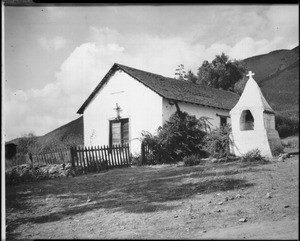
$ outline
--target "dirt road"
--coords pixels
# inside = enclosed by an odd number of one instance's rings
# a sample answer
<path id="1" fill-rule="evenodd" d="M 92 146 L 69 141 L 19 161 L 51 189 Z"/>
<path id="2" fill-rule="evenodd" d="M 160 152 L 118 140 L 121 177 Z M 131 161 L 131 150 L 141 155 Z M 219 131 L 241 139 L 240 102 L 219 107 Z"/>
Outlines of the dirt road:
<path id="1" fill-rule="evenodd" d="M 209 163 L 192 167 L 178 167 L 174 165 L 161 165 L 150 167 L 135 167 L 111 170 L 104 173 L 90 174 L 73 178 L 64 178 L 8 187 L 6 193 L 7 236 L 8 240 L 41 238 L 46 239 L 78 239 L 82 238 L 111 239 L 115 238 L 138 239 L 271 239 L 298 239 L 299 178 L 298 155 L 281 162 L 274 161 L 263 165 L 246 165 L 242 163 Z"/>

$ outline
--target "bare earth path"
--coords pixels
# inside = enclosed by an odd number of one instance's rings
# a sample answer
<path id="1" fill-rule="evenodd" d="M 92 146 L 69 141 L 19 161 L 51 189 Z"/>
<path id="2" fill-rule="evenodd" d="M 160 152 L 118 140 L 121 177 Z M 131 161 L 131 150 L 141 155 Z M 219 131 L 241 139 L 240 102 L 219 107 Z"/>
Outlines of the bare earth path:
<path id="1" fill-rule="evenodd" d="M 263 165 L 247 165 L 240 163 L 229 163 L 225 164 L 207 163 L 203 165 L 191 167 L 178 167 L 174 165 L 160 165 L 152 167 L 135 167 L 112 170 L 102 173 L 84 175 L 73 178 L 62 178 L 35 183 L 31 183 L 7 187 L 6 196 L 7 239 L 51 239 L 55 238 L 64 239 L 94 238 L 99 239 L 125 238 L 134 239 L 225 239 L 298 239 L 299 191 L 299 161 L 297 155 L 282 162 L 273 161 Z M 238 221 L 245 218 L 244 222 Z"/>

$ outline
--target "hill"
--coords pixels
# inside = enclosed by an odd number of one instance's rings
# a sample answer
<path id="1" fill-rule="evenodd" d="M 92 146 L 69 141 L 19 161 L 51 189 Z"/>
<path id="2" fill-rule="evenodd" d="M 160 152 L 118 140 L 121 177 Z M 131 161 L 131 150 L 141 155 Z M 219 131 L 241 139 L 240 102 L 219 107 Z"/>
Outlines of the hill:
<path id="1" fill-rule="evenodd" d="M 299 45 L 297 47 L 291 50 L 279 50 L 273 51 L 267 54 L 251 57 L 244 60 L 247 66 L 247 68 L 255 73 L 254 78 L 260 86 L 263 93 L 268 102 L 275 111 L 276 113 L 288 116 L 298 117 L 299 113 Z"/>
<path id="2" fill-rule="evenodd" d="M 59 145 L 61 147 L 65 145 L 70 145 L 74 144 L 79 145 L 77 146 L 83 145 L 83 116 L 80 117 L 52 131 L 42 136 L 38 136 L 37 139 L 38 143 L 42 145 L 41 146 L 45 147 L 46 145 L 51 147 L 55 147 Z M 10 143 L 14 143 L 18 145 L 25 137 L 20 137 L 7 142 L 6 143 L 6 144 Z"/>
<path id="3" fill-rule="evenodd" d="M 297 47 L 291 50 L 277 50 L 269 53 L 248 58 L 244 60 L 247 66 L 247 68 L 255 73 L 255 79 L 261 88 L 264 95 L 268 102 L 275 111 L 276 113 L 281 114 L 287 117 L 289 116 L 298 117 L 299 111 L 299 45 Z M 82 116 L 38 138 L 39 142 L 43 144 L 43 145 L 51 143 L 75 143 L 78 145 L 83 145 L 83 118 Z M 17 144 L 21 138 L 18 138 L 11 141 Z"/>
<path id="4" fill-rule="evenodd" d="M 80 117 L 56 129 L 44 135 L 39 137 L 39 141 L 44 142 L 49 142 L 49 140 L 54 140 L 52 139 L 63 141 L 69 140 L 73 138 L 83 137 L 83 116 L 80 116 Z M 83 138 L 81 143 L 78 143 L 79 145 L 82 144 L 83 146 Z"/>

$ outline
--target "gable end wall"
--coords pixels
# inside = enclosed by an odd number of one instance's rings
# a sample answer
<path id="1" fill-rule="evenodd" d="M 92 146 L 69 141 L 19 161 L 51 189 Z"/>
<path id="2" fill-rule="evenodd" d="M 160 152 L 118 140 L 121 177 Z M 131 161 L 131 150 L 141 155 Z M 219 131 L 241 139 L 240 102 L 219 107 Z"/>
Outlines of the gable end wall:
<path id="1" fill-rule="evenodd" d="M 140 139 L 142 130 L 146 130 L 152 133 L 162 124 L 162 97 L 157 94 L 127 74 L 122 71 L 116 71 L 102 88 L 98 92 L 86 108 L 83 115 L 84 117 L 84 146 L 109 145 L 109 121 L 116 118 L 116 102 L 120 106 L 122 111 L 120 113 L 121 118 L 129 118 L 129 132 L 130 148 L 132 153 L 140 153 Z"/>

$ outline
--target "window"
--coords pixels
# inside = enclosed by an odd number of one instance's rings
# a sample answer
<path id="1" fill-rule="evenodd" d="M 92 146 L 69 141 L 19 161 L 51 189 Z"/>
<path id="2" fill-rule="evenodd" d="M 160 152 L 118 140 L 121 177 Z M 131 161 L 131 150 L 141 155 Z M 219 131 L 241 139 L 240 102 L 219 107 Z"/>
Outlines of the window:
<path id="1" fill-rule="evenodd" d="M 225 117 L 220 116 L 220 126 L 225 126 L 227 123 L 227 118 Z"/>
<path id="2" fill-rule="evenodd" d="M 216 115 L 220 117 L 220 127 L 223 126 L 227 125 L 227 118 L 229 118 L 229 116 L 221 115 L 217 113 Z"/>
<path id="3" fill-rule="evenodd" d="M 128 144 L 129 142 L 129 119 L 127 118 L 125 119 L 123 119 L 110 121 L 110 146 L 115 145 L 121 145 Z"/>
<path id="4" fill-rule="evenodd" d="M 250 110 L 244 110 L 241 115 L 240 120 L 240 129 L 241 131 L 250 130 L 254 130 L 254 119 L 252 113 L 251 114 Z"/>

